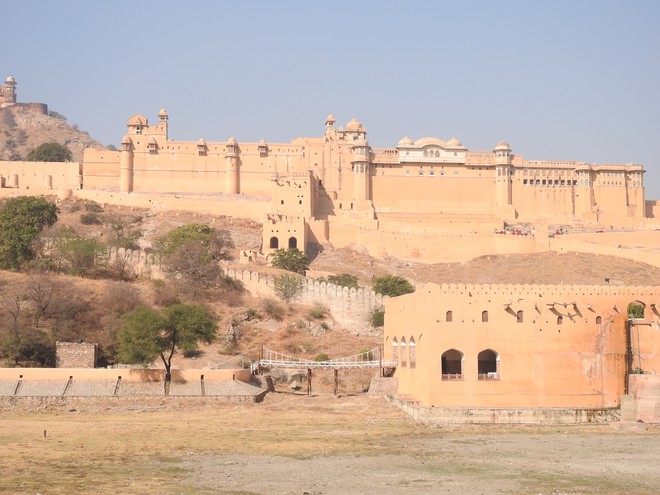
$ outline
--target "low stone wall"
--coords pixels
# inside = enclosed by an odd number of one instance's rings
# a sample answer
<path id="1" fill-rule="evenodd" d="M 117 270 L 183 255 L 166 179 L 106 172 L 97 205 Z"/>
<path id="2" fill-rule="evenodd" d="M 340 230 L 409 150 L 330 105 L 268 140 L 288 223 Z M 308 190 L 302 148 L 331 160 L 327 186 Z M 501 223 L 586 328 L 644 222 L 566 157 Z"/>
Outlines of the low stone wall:
<path id="1" fill-rule="evenodd" d="M 125 397 L 0 397 L 0 411 L 43 411 L 50 410 L 73 411 L 134 410 L 161 410 L 189 408 L 215 408 L 224 403 L 261 403 L 268 391 L 262 389 L 259 393 L 253 394 L 195 397 L 191 396 Z"/>
<path id="2" fill-rule="evenodd" d="M 98 344 L 94 343 L 76 342 L 58 342 L 56 344 L 56 367 L 60 368 L 94 368 L 96 365 L 96 361 L 98 350 Z"/>
<path id="3" fill-rule="evenodd" d="M 144 383 L 151 382 L 164 382 L 164 369 L 158 369 L 98 368 L 94 369 L 76 368 L 0 368 L 0 381 L 21 381 L 25 383 L 34 381 L 47 382 L 90 381 L 134 382 Z M 251 378 L 251 372 L 247 369 L 216 369 L 212 370 L 196 369 L 172 369 L 172 381 L 183 382 L 192 382 L 199 381 L 203 378 L 205 382 L 228 382 L 236 380 L 244 382 L 249 382 Z"/>
<path id="4" fill-rule="evenodd" d="M 603 424 L 620 421 L 620 408 L 478 408 L 444 408 L 419 406 L 390 397 L 391 402 L 412 417 L 415 421 L 428 426 L 438 426 L 456 424 L 514 424 L 547 425 Z"/>

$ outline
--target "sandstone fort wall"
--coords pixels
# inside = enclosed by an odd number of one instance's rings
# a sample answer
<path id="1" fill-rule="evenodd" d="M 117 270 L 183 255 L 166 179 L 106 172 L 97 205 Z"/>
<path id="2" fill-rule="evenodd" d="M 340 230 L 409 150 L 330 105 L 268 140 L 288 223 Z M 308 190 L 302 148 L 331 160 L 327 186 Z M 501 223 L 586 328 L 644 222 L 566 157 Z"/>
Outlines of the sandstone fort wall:
<path id="1" fill-rule="evenodd" d="M 647 373 L 658 373 L 660 364 L 660 287 L 643 287 L 531 285 L 426 284 L 418 287 L 416 293 L 387 300 L 384 337 L 386 358 L 398 360 L 396 375 L 399 379 L 399 393 L 426 406 L 445 407 L 618 407 L 625 390 L 627 373 L 637 368 Z M 634 325 L 628 330 L 627 304 L 638 301 L 644 308 L 644 318 L 634 319 Z"/>

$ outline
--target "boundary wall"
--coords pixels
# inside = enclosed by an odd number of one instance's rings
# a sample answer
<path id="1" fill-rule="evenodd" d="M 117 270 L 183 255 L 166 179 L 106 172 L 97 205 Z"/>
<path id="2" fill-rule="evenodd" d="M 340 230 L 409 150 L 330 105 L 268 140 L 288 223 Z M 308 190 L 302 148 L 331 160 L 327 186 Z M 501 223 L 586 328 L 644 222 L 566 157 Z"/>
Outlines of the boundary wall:
<path id="1" fill-rule="evenodd" d="M 28 381 L 65 381 L 71 378 L 80 381 L 98 381 L 105 380 L 115 381 L 120 379 L 124 382 L 142 383 L 147 382 L 164 382 L 165 369 L 103 368 L 0 368 L 0 381 L 7 380 L 15 381 L 19 380 Z M 203 375 L 205 381 L 222 382 L 236 380 L 249 383 L 251 375 L 250 369 L 217 369 L 213 370 L 197 369 L 172 369 L 172 382 L 190 382 L 199 381 Z"/>
<path id="2" fill-rule="evenodd" d="M 370 317 L 373 310 L 383 306 L 385 298 L 368 289 L 362 288 L 358 289 L 342 287 L 329 283 L 306 279 L 303 284 L 302 291 L 296 302 L 307 304 L 321 304 L 329 309 L 334 319 L 354 333 L 361 333 L 371 331 Z M 274 288 L 274 276 L 247 270 L 241 270 L 225 269 L 226 275 L 242 282 L 247 290 L 255 296 L 266 297 L 275 297 Z"/>

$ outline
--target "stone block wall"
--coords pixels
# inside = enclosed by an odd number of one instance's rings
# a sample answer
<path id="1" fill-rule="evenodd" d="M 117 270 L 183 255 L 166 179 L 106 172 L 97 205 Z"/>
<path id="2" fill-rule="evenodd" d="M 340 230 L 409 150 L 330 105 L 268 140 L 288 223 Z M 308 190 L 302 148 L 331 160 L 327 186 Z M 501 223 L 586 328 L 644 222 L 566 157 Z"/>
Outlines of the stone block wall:
<path id="1" fill-rule="evenodd" d="M 98 349 L 97 343 L 86 343 L 56 342 L 56 367 L 61 368 L 95 368 Z"/>

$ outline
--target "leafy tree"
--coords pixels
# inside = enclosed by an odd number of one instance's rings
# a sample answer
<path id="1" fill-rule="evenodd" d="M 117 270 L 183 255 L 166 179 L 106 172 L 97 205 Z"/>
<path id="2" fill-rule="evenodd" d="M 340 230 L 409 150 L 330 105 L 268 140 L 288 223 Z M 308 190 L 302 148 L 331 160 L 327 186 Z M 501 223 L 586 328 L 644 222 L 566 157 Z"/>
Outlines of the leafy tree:
<path id="1" fill-rule="evenodd" d="M 74 158 L 71 152 L 65 145 L 53 142 L 43 143 L 33 150 L 27 155 L 27 161 L 56 162 L 61 162 L 70 161 Z"/>
<path id="2" fill-rule="evenodd" d="M 628 315 L 633 317 L 634 318 L 644 318 L 644 306 L 641 304 L 637 302 L 630 302 L 627 307 L 627 311 Z"/>
<path id="3" fill-rule="evenodd" d="M 387 275 L 381 277 L 375 278 L 373 282 L 373 291 L 384 296 L 394 297 L 415 292 L 415 290 L 411 283 L 406 279 L 404 277 L 391 275 Z"/>
<path id="4" fill-rule="evenodd" d="M 138 241 L 143 234 L 138 224 L 142 221 L 141 217 L 130 216 L 115 214 L 108 214 L 103 217 L 103 221 L 107 225 L 111 232 L 111 245 L 121 248 L 134 250 L 139 249 Z"/>
<path id="5" fill-rule="evenodd" d="M 302 290 L 303 286 L 303 278 L 295 274 L 283 274 L 283 275 L 276 277 L 274 281 L 274 289 L 275 295 L 287 303 L 298 297 Z"/>
<path id="6" fill-rule="evenodd" d="M 201 342 L 210 343 L 216 339 L 217 319 L 205 308 L 200 306 L 183 304 L 176 304 L 167 308 L 162 312 L 148 307 L 142 306 L 125 315 L 118 336 L 119 343 L 118 356 L 122 361 L 129 363 L 150 364 L 155 358 L 160 357 L 165 367 L 165 374 L 166 382 L 171 382 L 171 360 L 177 349 L 187 352 L 192 352 L 196 350 Z"/>
<path id="7" fill-rule="evenodd" d="M 385 312 L 383 308 L 375 308 L 372 312 L 370 318 L 370 322 L 372 327 L 376 328 L 383 327 L 384 325 Z"/>
<path id="8" fill-rule="evenodd" d="M 342 287 L 353 288 L 358 289 L 359 287 L 358 280 L 356 276 L 344 273 L 339 275 L 331 275 L 327 277 L 327 281 L 334 284 Z"/>
<path id="9" fill-rule="evenodd" d="M 226 230 L 217 230 L 205 224 L 186 224 L 171 230 L 165 235 L 160 237 L 155 241 L 154 246 L 156 250 L 160 255 L 167 256 L 179 251 L 184 250 L 192 243 L 196 243 L 206 248 L 207 255 L 211 260 L 216 261 L 231 259 L 231 250 L 234 246 L 229 234 Z"/>
<path id="10" fill-rule="evenodd" d="M 288 249 L 277 249 L 272 255 L 272 266 L 278 268 L 297 273 L 304 276 L 309 267 L 309 260 L 305 254 L 296 248 L 290 248 Z"/>
<path id="11" fill-rule="evenodd" d="M 52 117 L 63 121 L 67 121 L 67 118 L 63 115 L 58 112 L 51 110 L 48 113 L 48 115 Z"/>
<path id="12" fill-rule="evenodd" d="M 231 259 L 231 250 L 234 246 L 228 232 L 224 230 L 217 230 L 205 224 L 189 224 L 175 228 L 155 241 L 154 246 L 156 253 L 160 255 L 161 266 L 171 279 L 181 282 L 181 288 L 190 292 L 193 297 L 197 297 L 205 291 L 221 286 L 223 281 L 222 274 L 217 261 Z"/>
<path id="13" fill-rule="evenodd" d="M 32 244 L 44 227 L 53 225 L 57 220 L 58 207 L 42 197 L 27 197 L 9 198 L 0 212 L 0 269 L 18 269 L 22 263 L 33 258 L 34 254 Z"/>
<path id="14" fill-rule="evenodd" d="M 59 270 L 69 274 L 80 276 L 86 276 L 99 267 L 106 249 L 100 242 L 95 239 L 89 239 L 78 235 L 71 228 L 64 228 L 60 230 L 53 247 L 52 259 L 55 265 Z"/>

